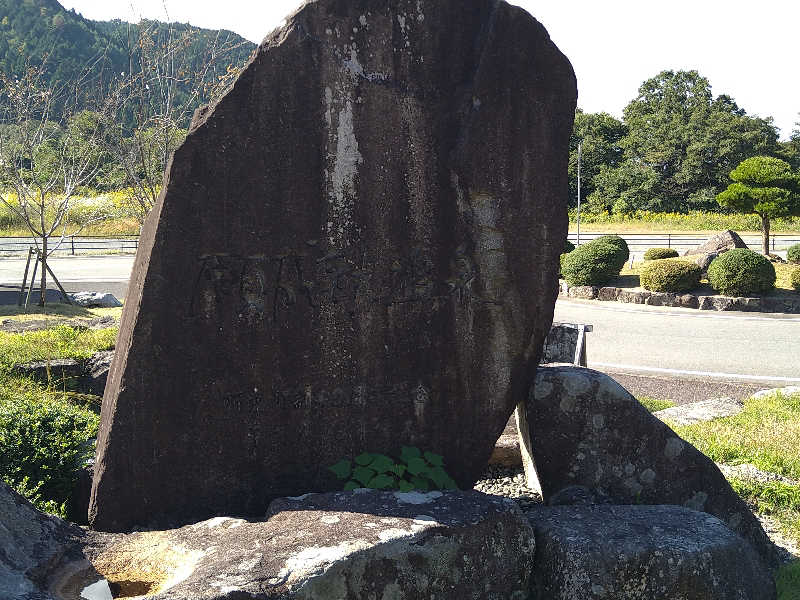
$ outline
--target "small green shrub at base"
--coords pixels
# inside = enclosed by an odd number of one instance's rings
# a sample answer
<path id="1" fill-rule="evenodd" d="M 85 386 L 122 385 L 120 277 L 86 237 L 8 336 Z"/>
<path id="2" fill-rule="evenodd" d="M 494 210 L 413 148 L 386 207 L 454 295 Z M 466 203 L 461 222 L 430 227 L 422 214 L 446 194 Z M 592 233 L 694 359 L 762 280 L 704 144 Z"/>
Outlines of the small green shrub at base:
<path id="1" fill-rule="evenodd" d="M 619 274 L 624 263 L 624 259 L 620 264 L 620 251 L 616 246 L 600 242 L 593 241 L 580 246 L 573 251 L 561 256 L 561 272 L 564 278 L 570 286 L 577 286 L 592 285 L 597 286 L 604 285 Z"/>
<path id="2" fill-rule="evenodd" d="M 426 491 L 435 490 L 457 490 L 456 482 L 445 472 L 443 456 L 430 452 L 422 452 L 418 448 L 404 446 L 401 450 L 400 460 L 396 460 L 386 455 L 366 452 L 356 457 L 352 462 L 348 459 L 343 459 L 328 468 L 339 479 L 345 481 L 344 492 L 359 488 L 367 488 L 381 490 L 398 490 L 405 493 L 414 490 Z"/>
<path id="3" fill-rule="evenodd" d="M 659 292 L 683 292 L 696 288 L 699 284 L 701 276 L 701 267 L 692 262 L 680 260 L 654 260 L 643 265 L 639 271 L 641 287 L 647 290 Z"/>
<path id="4" fill-rule="evenodd" d="M 644 260 L 655 260 L 678 257 L 679 253 L 675 249 L 669 248 L 654 247 L 647 250 L 644 255 Z"/>
<path id="5" fill-rule="evenodd" d="M 787 260 L 791 263 L 800 264 L 800 242 L 799 244 L 795 244 L 789 247 L 787 251 Z"/>
<path id="6" fill-rule="evenodd" d="M 790 283 L 793 289 L 800 291 L 800 266 L 791 272 L 790 277 Z"/>
<path id="7" fill-rule="evenodd" d="M 753 294 L 766 293 L 774 289 L 776 278 L 775 268 L 767 258 L 748 249 L 739 248 L 727 251 L 713 260 L 708 269 L 708 280 L 713 289 L 724 295 L 731 296 L 747 296 Z"/>
<path id="8" fill-rule="evenodd" d="M 74 488 L 79 470 L 93 454 L 99 419 L 94 413 L 38 391 L 29 382 L 19 381 L 18 387 L 12 383 L 0 386 L 0 478 L 23 495 L 41 510 L 64 516 L 63 508 Z"/>

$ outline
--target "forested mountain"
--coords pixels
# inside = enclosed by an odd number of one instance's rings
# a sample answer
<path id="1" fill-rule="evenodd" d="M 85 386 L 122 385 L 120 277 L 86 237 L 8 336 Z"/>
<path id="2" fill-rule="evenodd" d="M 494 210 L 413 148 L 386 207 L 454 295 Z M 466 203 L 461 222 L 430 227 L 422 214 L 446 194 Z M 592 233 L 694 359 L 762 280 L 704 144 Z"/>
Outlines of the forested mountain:
<path id="1" fill-rule="evenodd" d="M 212 79 L 226 73 L 229 66 L 242 66 L 256 46 L 233 32 L 200 29 L 184 24 L 169 24 L 152 21 L 131 24 L 118 20 L 106 22 L 92 21 L 84 18 L 73 10 L 66 11 L 56 0 L 0 0 L 0 70 L 7 74 L 19 76 L 27 65 L 39 66 L 46 55 L 45 69 L 48 82 L 52 84 L 81 80 L 89 66 L 94 81 L 109 82 L 112 77 L 132 70 L 131 61 L 138 61 L 143 34 L 156 45 L 178 40 L 182 43 L 182 68 L 194 72 L 210 60 L 213 64 L 206 77 Z M 234 48 L 218 58 L 209 53 L 209 48 Z"/>

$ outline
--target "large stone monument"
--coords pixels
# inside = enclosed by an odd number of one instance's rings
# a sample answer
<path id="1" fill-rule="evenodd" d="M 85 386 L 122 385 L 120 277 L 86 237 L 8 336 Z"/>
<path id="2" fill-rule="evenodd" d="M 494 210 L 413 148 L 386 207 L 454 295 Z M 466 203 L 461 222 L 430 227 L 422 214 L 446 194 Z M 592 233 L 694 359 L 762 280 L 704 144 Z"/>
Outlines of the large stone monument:
<path id="1" fill-rule="evenodd" d="M 557 291 L 558 258 L 566 235 L 567 157 L 577 89 L 571 66 L 536 20 L 519 8 L 494 0 L 320 0 L 307 3 L 264 41 L 231 90 L 216 105 L 197 113 L 185 143 L 175 153 L 160 197 L 143 230 L 104 400 L 90 510 L 90 523 L 99 530 L 118 531 L 138 525 L 180 525 L 218 514 L 263 514 L 271 498 L 339 488 L 327 465 L 365 451 L 397 452 L 404 444 L 443 454 L 449 472 L 463 489 L 472 487 L 515 405 L 526 397 L 551 320 Z"/>

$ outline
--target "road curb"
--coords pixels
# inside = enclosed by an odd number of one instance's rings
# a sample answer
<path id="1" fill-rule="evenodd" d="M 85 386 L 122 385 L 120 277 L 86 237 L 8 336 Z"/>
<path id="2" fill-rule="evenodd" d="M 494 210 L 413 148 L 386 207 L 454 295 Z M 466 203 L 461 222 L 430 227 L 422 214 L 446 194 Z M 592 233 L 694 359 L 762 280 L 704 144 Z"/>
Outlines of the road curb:
<path id="1" fill-rule="evenodd" d="M 712 296 L 663 292 L 653 292 L 645 290 L 635 290 L 613 287 L 583 286 L 570 286 L 563 280 L 559 282 L 559 296 L 566 298 L 584 299 L 602 301 L 613 301 L 631 304 L 687 308 L 703 310 L 800 314 L 800 294 L 797 298 L 787 297 L 731 297 L 716 295 Z"/>

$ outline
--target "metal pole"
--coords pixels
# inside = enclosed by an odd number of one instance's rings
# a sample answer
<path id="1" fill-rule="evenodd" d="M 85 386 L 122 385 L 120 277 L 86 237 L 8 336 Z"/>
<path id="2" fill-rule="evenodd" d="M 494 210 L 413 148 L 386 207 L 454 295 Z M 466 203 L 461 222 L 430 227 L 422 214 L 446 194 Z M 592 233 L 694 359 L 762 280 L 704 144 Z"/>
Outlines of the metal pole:
<path id="1" fill-rule="evenodd" d="M 578 141 L 578 160 L 577 183 L 577 227 L 576 246 L 580 246 L 580 220 L 581 198 L 581 170 L 582 148 L 582 141 Z"/>

